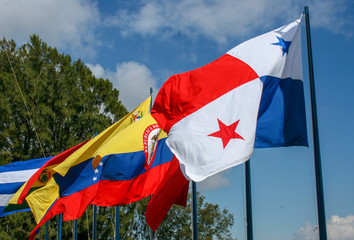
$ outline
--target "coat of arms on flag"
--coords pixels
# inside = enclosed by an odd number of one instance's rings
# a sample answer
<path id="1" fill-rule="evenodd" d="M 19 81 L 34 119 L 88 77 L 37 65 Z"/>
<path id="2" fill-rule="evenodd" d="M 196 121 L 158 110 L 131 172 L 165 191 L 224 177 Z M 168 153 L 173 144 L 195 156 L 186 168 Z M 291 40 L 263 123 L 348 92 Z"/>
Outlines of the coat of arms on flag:
<path id="1" fill-rule="evenodd" d="M 159 134 L 160 132 L 160 128 L 158 124 L 157 123 L 149 126 L 145 129 L 143 136 L 143 140 L 145 157 L 145 164 L 144 168 L 147 169 L 151 166 L 152 163 L 155 156 L 157 143 Z"/>
<path id="2" fill-rule="evenodd" d="M 139 110 L 135 111 L 135 112 L 131 114 L 130 122 L 132 123 L 137 121 L 138 120 L 143 117 L 143 111 Z"/>

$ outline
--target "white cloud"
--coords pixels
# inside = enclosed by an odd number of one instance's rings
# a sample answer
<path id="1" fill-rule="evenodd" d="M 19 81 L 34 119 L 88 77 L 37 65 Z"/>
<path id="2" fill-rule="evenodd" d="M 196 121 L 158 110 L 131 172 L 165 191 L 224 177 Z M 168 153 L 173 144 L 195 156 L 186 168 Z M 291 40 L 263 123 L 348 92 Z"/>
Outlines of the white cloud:
<path id="1" fill-rule="evenodd" d="M 354 14 L 352 14 L 353 9 L 347 6 L 344 1 L 338 1 L 324 0 L 322 1 L 314 1 L 314 3 L 310 5 L 310 16 L 311 26 L 317 27 L 326 28 L 330 30 L 335 33 L 339 33 L 351 36 L 353 34 L 354 24 Z M 348 11 L 348 13 L 345 12 Z"/>
<path id="2" fill-rule="evenodd" d="M 92 50 L 87 46 L 97 42 L 94 36 L 94 31 L 99 21 L 99 13 L 96 5 L 90 1 L 76 0 L 33 0 L 29 1 L 25 0 L 4 0 L 1 5 L 0 12 L 0 34 L 5 36 L 8 39 L 13 38 L 19 44 L 27 42 L 30 35 L 34 34 L 38 34 L 41 39 L 45 42 L 60 49 L 68 49 L 81 55 L 88 55 L 93 54 Z"/>
<path id="3" fill-rule="evenodd" d="M 317 240 L 318 238 L 318 233 L 317 228 L 312 225 L 313 224 L 307 223 L 306 223 L 304 227 L 300 228 L 289 240 Z"/>
<path id="4" fill-rule="evenodd" d="M 181 34 L 191 38 L 206 37 L 220 43 L 224 43 L 234 37 L 254 37 L 254 31 L 263 32 L 287 23 L 299 17 L 304 5 L 310 5 L 311 25 L 328 29 L 336 33 L 353 34 L 354 17 L 349 7 L 350 0 L 337 1 L 329 0 L 255 0 L 251 1 L 233 0 L 186 0 L 174 1 L 152 0 L 145 1 L 141 4 L 137 4 L 135 8 L 120 10 L 115 15 L 101 16 L 98 7 L 97 0 L 30 0 L 3 0 L 0 9 L 0 37 L 13 38 L 17 43 L 21 44 L 28 41 L 28 37 L 36 32 L 45 42 L 62 50 L 69 51 L 80 56 L 90 56 L 95 54 L 92 46 L 102 44 L 95 34 L 106 27 L 118 26 L 122 34 L 138 33 L 145 35 L 152 35 L 162 37 L 170 37 L 175 34 Z"/>
<path id="5" fill-rule="evenodd" d="M 198 191 L 205 191 L 218 189 L 226 186 L 230 186 L 231 185 L 229 181 L 225 175 L 227 171 L 225 171 L 220 173 L 219 173 L 208 178 L 203 181 L 199 182 L 198 183 Z"/>
<path id="6" fill-rule="evenodd" d="M 241 36 L 247 36 L 258 30 L 267 30 L 278 27 L 280 23 L 285 24 L 299 17 L 305 5 L 309 5 L 311 17 L 315 26 L 320 26 L 336 32 L 343 32 L 354 31 L 349 26 L 353 26 L 352 19 L 345 19 L 341 16 L 346 6 L 346 1 L 316 0 L 315 1 L 305 0 L 290 0 L 286 1 L 280 0 L 260 0 L 246 1 L 224 0 L 217 1 L 203 0 L 192 0 L 172 1 L 152 0 L 146 2 L 140 9 L 129 12 L 126 10 L 118 12 L 114 21 L 110 16 L 110 24 L 115 24 L 119 26 L 125 34 L 136 33 L 147 35 L 171 36 L 171 34 L 183 34 L 191 37 L 202 36 L 207 37 L 221 43 L 226 42 L 229 38 Z"/>
<path id="7" fill-rule="evenodd" d="M 103 69 L 101 65 L 97 64 L 96 65 L 88 64 L 87 65 L 91 70 L 96 77 L 108 78 L 113 84 L 113 86 L 119 90 L 119 98 L 128 111 L 130 111 L 137 107 L 140 103 L 148 97 L 150 93 L 151 86 L 156 94 L 158 90 L 156 87 L 157 80 L 154 77 L 149 69 L 145 65 L 134 62 L 124 62 L 117 64 L 115 72 Z"/>
<path id="8" fill-rule="evenodd" d="M 87 66 L 91 71 L 94 76 L 98 78 L 105 78 L 105 72 L 103 67 L 99 64 L 94 65 L 90 64 L 86 64 Z"/>
<path id="9" fill-rule="evenodd" d="M 346 217 L 342 218 L 338 216 L 334 215 L 327 222 L 327 235 L 328 239 L 335 240 L 350 240 L 354 239 L 354 215 L 350 215 Z M 309 223 L 305 223 L 305 227 L 300 228 L 289 240 L 318 240 L 318 228 Z"/>
<path id="10" fill-rule="evenodd" d="M 354 215 L 350 215 L 344 218 L 335 215 L 331 217 L 331 219 L 327 222 L 328 228 L 328 237 L 329 239 L 338 240 L 350 240 L 354 239 Z"/>

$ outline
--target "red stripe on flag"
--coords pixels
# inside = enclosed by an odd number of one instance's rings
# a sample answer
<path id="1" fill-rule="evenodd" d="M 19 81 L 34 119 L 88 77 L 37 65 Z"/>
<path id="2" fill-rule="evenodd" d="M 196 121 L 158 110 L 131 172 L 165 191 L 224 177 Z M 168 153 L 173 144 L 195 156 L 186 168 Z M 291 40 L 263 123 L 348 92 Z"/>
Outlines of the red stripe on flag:
<path id="1" fill-rule="evenodd" d="M 146 172 L 140 175 L 133 179 L 129 180 L 122 181 L 114 180 L 100 180 L 98 190 L 95 198 L 92 204 L 100 206 L 112 206 L 123 205 L 128 204 L 149 196 L 154 193 L 168 170 L 171 163 L 171 161 L 150 169 Z"/>
<path id="2" fill-rule="evenodd" d="M 67 221 L 76 219 L 80 218 L 86 209 L 91 203 L 93 199 L 98 187 L 98 183 L 91 186 L 80 191 L 65 197 L 59 198 L 50 208 L 41 220 L 33 230 L 30 235 L 29 239 L 34 239 L 37 233 L 37 229 L 54 216 L 63 213 L 63 221 Z"/>
<path id="3" fill-rule="evenodd" d="M 200 68 L 184 73 L 171 76 L 164 84 L 157 95 L 155 101 L 151 114 L 158 122 L 164 131 L 169 132 L 170 128 L 177 122 L 183 118 L 193 113 L 207 104 L 213 101 L 232 90 L 259 77 L 252 68 L 242 61 L 227 54 L 218 59 Z"/>
<path id="4" fill-rule="evenodd" d="M 149 202 L 147 206 L 145 215 L 146 221 L 152 230 L 156 231 L 158 227 L 161 223 L 165 217 L 169 210 L 173 204 L 177 204 L 182 206 L 186 206 L 187 202 L 188 189 L 189 185 L 189 181 L 186 179 L 181 171 L 180 166 L 178 161 L 175 157 L 171 164 L 171 166 L 164 179 Z"/>

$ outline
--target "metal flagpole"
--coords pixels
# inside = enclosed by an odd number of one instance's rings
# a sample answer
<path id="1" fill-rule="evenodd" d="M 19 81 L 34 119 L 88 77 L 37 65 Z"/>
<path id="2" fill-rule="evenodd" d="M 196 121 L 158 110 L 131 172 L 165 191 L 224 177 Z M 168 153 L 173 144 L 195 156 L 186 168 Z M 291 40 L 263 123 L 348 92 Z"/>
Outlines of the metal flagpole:
<path id="1" fill-rule="evenodd" d="M 246 194 L 246 209 L 247 229 L 247 240 L 253 240 L 253 227 L 252 210 L 252 206 L 251 187 L 251 179 L 250 162 L 250 158 L 249 160 L 245 162 L 245 180 L 246 190 L 245 188 Z"/>
<path id="2" fill-rule="evenodd" d="M 192 204 L 193 209 L 192 222 L 192 228 L 193 240 L 197 240 L 198 238 L 198 226 L 197 209 L 197 201 L 196 186 L 196 182 L 192 181 Z"/>
<path id="3" fill-rule="evenodd" d="M 74 240 L 77 240 L 77 238 L 78 232 L 77 234 L 78 228 L 78 219 L 75 219 L 74 222 Z"/>
<path id="4" fill-rule="evenodd" d="M 115 216 L 116 214 L 115 219 L 115 240 L 119 240 L 119 232 L 120 228 L 119 230 L 120 220 L 120 211 L 119 206 L 116 206 L 115 209 Z"/>
<path id="5" fill-rule="evenodd" d="M 46 228 L 45 239 L 48 240 L 49 238 L 49 219 L 46 223 Z"/>
<path id="6" fill-rule="evenodd" d="M 58 233 L 58 240 L 61 240 L 62 224 L 63 213 L 62 215 L 62 212 L 59 216 L 59 220 Z"/>
<path id="7" fill-rule="evenodd" d="M 151 86 L 150 91 L 151 100 L 150 105 L 150 113 L 152 109 L 152 101 L 153 89 Z M 150 240 L 153 240 L 154 236 L 154 231 L 150 228 L 149 234 Z M 151 200 L 151 195 L 150 198 Z"/>
<path id="8" fill-rule="evenodd" d="M 317 110 L 315 90 L 314 76 L 313 65 L 312 53 L 311 38 L 310 27 L 309 10 L 308 6 L 305 6 L 304 10 L 306 29 L 307 48 L 308 58 L 309 79 L 310 87 L 312 117 L 313 133 L 314 155 L 315 174 L 316 182 L 317 203 L 318 213 L 319 234 L 320 240 L 326 240 L 327 238 L 326 222 L 325 211 L 324 197 L 322 172 L 319 139 L 318 123 L 317 114 Z"/>
<path id="9" fill-rule="evenodd" d="M 93 240 L 96 240 L 97 238 L 97 206 L 95 205 L 93 205 Z"/>

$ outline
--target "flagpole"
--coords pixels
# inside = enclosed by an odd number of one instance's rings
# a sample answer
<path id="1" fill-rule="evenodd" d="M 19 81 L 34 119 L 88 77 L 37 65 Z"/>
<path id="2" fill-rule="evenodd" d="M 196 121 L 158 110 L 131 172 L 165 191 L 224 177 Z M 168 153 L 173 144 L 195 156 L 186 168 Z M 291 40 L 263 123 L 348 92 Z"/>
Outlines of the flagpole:
<path id="1" fill-rule="evenodd" d="M 97 206 L 95 205 L 93 205 L 93 240 L 96 240 L 97 238 Z"/>
<path id="2" fill-rule="evenodd" d="M 119 206 L 116 206 L 115 209 L 115 233 L 116 233 L 115 240 L 119 240 L 119 232 L 120 228 L 119 230 L 120 220 L 120 211 Z"/>
<path id="3" fill-rule="evenodd" d="M 77 236 L 78 226 L 78 219 L 75 219 L 74 222 L 74 240 L 77 240 Z"/>
<path id="4" fill-rule="evenodd" d="M 192 181 L 192 210 L 193 208 L 192 217 L 192 228 L 193 240 L 197 240 L 198 238 L 198 226 L 197 209 L 197 205 L 196 182 Z"/>
<path id="5" fill-rule="evenodd" d="M 150 94 L 151 98 L 150 103 L 150 113 L 152 109 L 152 101 L 153 89 L 154 88 L 150 87 Z M 149 234 L 150 240 L 153 240 L 154 236 L 154 232 L 150 227 L 149 230 Z M 150 194 L 150 198 L 151 200 L 151 196 Z"/>
<path id="6" fill-rule="evenodd" d="M 59 220 L 58 235 L 58 240 L 61 240 L 62 233 L 61 235 L 62 231 L 62 222 L 63 214 L 61 214 L 63 213 L 59 214 Z"/>
<path id="7" fill-rule="evenodd" d="M 49 219 L 46 223 L 46 227 L 45 238 L 47 240 L 49 239 Z"/>
<path id="8" fill-rule="evenodd" d="M 253 228 L 252 209 L 252 204 L 251 187 L 251 183 L 250 158 L 249 160 L 245 162 L 245 180 L 246 190 L 245 188 L 246 194 L 246 206 L 247 232 L 247 240 L 253 240 Z"/>
<path id="9" fill-rule="evenodd" d="M 317 203 L 318 213 L 319 234 L 320 240 L 327 240 L 326 220 L 325 213 L 324 195 L 323 188 L 323 183 L 321 161 L 318 125 L 316 99 L 314 77 L 313 64 L 312 51 L 311 38 L 310 27 L 309 10 L 308 6 L 305 6 L 304 10 L 306 29 L 306 33 L 307 45 L 309 77 L 310 88 L 312 116 L 313 133 L 314 155 L 315 172 L 316 182 Z"/>

